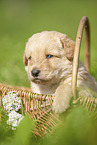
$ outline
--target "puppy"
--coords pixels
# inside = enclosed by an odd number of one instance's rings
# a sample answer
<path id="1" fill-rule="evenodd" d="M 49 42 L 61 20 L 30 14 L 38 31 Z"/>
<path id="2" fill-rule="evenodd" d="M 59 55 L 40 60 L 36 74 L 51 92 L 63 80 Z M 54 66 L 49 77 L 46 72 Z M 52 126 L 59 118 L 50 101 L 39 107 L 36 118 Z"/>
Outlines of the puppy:
<path id="1" fill-rule="evenodd" d="M 27 70 L 28 77 L 31 83 L 31 88 L 32 92 L 40 94 L 55 94 L 55 97 L 53 105 L 53 109 L 56 113 L 60 113 L 64 111 L 69 107 L 69 103 L 72 96 L 71 84 L 72 72 L 73 54 L 74 52 L 75 42 L 72 40 L 66 35 L 58 32 L 52 31 L 43 31 L 45 32 L 38 33 L 33 35 L 27 42 L 24 54 L 24 61 L 26 72 Z M 78 94 L 81 96 L 90 96 L 91 94 L 91 89 L 93 92 L 97 92 L 97 84 L 95 80 L 88 72 L 83 64 L 79 61 L 78 75 L 77 80 Z"/>

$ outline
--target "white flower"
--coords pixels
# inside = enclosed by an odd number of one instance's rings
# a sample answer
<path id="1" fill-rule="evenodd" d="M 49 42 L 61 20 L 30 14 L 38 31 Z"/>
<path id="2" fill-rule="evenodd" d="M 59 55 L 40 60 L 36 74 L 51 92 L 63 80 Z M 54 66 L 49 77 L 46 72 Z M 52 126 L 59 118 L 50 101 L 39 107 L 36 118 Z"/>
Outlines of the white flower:
<path id="1" fill-rule="evenodd" d="M 19 111 L 17 110 L 21 109 L 21 99 L 19 96 L 18 98 L 19 94 L 13 91 L 9 92 L 8 91 L 7 95 L 4 96 L 2 100 L 4 108 L 5 109 L 7 113 L 9 113 L 14 110 L 15 111 Z"/>
<path id="2" fill-rule="evenodd" d="M 20 98 L 18 93 L 13 91 L 9 92 L 4 96 L 2 100 L 4 108 L 8 115 L 9 119 L 7 120 L 7 124 L 12 126 L 12 130 L 15 130 L 17 126 L 18 126 L 20 122 L 23 118 L 24 116 L 16 112 L 17 110 L 18 112 L 20 108 L 21 110 L 21 98 Z"/>
<path id="3" fill-rule="evenodd" d="M 10 125 L 14 127 L 18 126 L 20 122 L 23 118 L 24 116 L 14 111 L 12 111 L 7 115 L 9 116 L 9 120 L 7 120 L 7 124 Z"/>

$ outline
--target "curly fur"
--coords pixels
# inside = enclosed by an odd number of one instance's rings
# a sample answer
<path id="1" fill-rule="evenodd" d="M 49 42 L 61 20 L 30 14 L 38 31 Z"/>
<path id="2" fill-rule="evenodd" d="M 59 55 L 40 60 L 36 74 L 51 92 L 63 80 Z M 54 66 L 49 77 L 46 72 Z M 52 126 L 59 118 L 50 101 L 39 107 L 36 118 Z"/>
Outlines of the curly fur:
<path id="1" fill-rule="evenodd" d="M 72 67 L 73 54 L 75 45 L 75 42 L 72 40 L 66 35 L 58 32 L 52 31 L 43 31 L 45 32 L 38 33 L 33 35 L 27 42 L 24 54 L 24 61 L 26 72 L 27 70 L 28 77 L 31 82 L 31 88 L 34 93 L 45 94 L 55 94 L 55 99 L 53 105 L 53 109 L 56 113 L 60 113 L 66 110 L 69 106 L 69 101 L 72 96 L 71 87 Z M 77 80 L 77 86 L 78 88 L 83 88 L 87 89 L 88 88 L 96 92 L 97 92 L 97 84 L 95 80 L 89 73 L 86 69 L 84 65 L 79 61 L 78 75 Z M 37 77 L 33 77 L 31 73 L 32 69 L 33 70 L 36 69 L 40 70 L 40 72 L 38 76 Z M 52 55 L 53 57 L 48 59 L 46 56 L 48 55 Z M 79 90 L 79 95 L 83 94 L 81 89 L 81 92 L 80 89 Z M 89 93 L 83 93 L 87 96 L 91 95 Z M 60 95 L 60 93 L 66 95 Z M 64 89 L 62 92 L 62 88 Z"/>

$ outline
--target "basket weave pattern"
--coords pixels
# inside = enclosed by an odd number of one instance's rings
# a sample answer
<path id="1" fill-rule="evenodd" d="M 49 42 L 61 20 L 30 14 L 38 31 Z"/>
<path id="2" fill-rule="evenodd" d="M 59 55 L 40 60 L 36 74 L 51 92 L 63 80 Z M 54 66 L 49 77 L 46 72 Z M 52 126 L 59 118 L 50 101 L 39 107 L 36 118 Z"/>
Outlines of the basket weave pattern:
<path id="1" fill-rule="evenodd" d="M 54 98 L 54 96 L 50 95 L 46 95 L 33 93 L 28 89 L 23 87 L 23 88 L 18 87 L 18 88 L 13 86 L 9 86 L 2 84 L 0 84 L 0 96 L 5 95 L 5 93 L 12 91 L 13 91 L 17 92 L 22 99 L 23 103 L 23 107 L 25 109 L 23 109 L 25 114 L 29 114 L 32 119 L 35 120 L 36 120 L 35 130 L 33 131 L 35 135 L 37 135 L 41 136 L 42 134 L 46 134 L 48 132 L 49 134 L 52 130 L 54 126 L 56 126 L 58 122 L 60 122 L 59 118 L 58 120 L 58 115 L 53 112 L 52 113 L 51 107 L 52 109 L 52 105 Z M 1 103 L 0 105 L 1 107 Z"/>
<path id="2" fill-rule="evenodd" d="M 29 114 L 32 119 L 37 121 L 36 122 L 35 128 L 33 132 L 36 136 L 42 136 L 44 134 L 50 133 L 52 132 L 54 127 L 58 126 L 58 124 L 62 123 L 60 119 L 59 120 L 59 115 L 58 115 L 53 112 L 52 111 L 52 104 L 55 96 L 50 95 L 46 95 L 33 93 L 29 91 L 28 92 L 26 88 L 20 89 L 22 88 L 16 88 L 11 86 L 7 87 L 6 85 L 2 84 L 0 86 L 0 96 L 3 95 L 8 92 L 13 91 L 18 92 L 20 97 L 22 98 L 24 111 L 25 114 Z M 94 119 L 97 119 L 97 98 L 93 97 L 79 97 L 76 99 L 73 98 L 71 105 L 74 107 L 80 106 L 80 105 L 84 107 L 88 110 L 89 114 L 93 113 L 92 114 Z"/>

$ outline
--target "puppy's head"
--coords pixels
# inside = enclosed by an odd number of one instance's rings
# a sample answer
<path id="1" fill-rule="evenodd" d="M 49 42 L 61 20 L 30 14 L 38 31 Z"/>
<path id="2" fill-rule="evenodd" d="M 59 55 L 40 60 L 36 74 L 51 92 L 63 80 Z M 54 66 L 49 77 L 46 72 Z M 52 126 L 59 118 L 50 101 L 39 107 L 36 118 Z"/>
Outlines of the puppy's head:
<path id="1" fill-rule="evenodd" d="M 47 83 L 57 83 L 59 80 L 60 82 L 60 77 L 62 74 L 63 68 L 65 68 L 66 61 L 72 61 L 73 57 L 74 45 L 74 41 L 73 41 L 64 34 L 58 33 L 60 32 L 50 31 L 43 31 L 45 32 L 38 33 L 33 35 L 27 42 L 24 54 L 24 62 L 28 76 L 29 80 L 36 83 L 46 84 Z"/>

